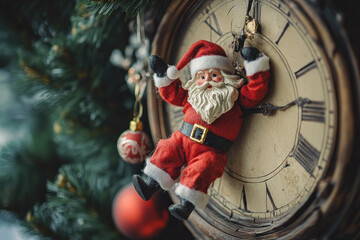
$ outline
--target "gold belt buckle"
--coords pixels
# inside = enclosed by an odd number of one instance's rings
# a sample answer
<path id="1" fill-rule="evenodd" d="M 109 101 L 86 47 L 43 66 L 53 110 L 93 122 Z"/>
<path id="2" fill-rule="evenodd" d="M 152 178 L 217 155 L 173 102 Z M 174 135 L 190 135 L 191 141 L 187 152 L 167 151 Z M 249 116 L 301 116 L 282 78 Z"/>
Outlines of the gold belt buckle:
<path id="1" fill-rule="evenodd" d="M 194 124 L 194 126 L 190 135 L 190 139 L 195 142 L 202 144 L 203 144 L 206 138 L 208 131 L 208 129 L 207 128 L 197 124 Z M 200 129 L 204 131 L 203 132 L 202 135 L 200 139 L 195 138 L 195 135 L 196 129 Z"/>

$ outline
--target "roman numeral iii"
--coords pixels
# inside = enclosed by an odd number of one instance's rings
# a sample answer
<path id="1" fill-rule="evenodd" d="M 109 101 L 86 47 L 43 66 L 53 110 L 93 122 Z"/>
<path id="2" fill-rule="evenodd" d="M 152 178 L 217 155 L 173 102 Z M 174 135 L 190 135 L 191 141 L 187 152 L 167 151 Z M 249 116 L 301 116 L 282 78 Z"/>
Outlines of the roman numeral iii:
<path id="1" fill-rule="evenodd" d="M 320 101 L 312 101 L 309 103 L 305 104 L 302 108 L 302 120 L 305 121 L 309 121 L 320 122 L 324 123 L 325 121 L 325 103 Z"/>

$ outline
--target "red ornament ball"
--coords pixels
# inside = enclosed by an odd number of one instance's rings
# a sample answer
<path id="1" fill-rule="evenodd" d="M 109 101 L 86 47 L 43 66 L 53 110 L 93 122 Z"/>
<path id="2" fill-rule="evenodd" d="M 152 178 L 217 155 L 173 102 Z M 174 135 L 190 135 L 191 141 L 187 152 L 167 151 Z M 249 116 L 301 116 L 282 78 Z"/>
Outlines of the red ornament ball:
<path id="1" fill-rule="evenodd" d="M 141 163 L 143 162 L 150 151 L 151 147 L 151 142 L 147 134 L 142 131 L 136 131 L 128 130 L 124 132 L 120 135 L 120 136 L 117 143 L 117 148 L 120 155 L 127 163 L 136 164 Z"/>
<path id="2" fill-rule="evenodd" d="M 112 208 L 113 219 L 118 229 L 126 236 L 131 239 L 147 239 L 156 237 L 166 226 L 169 218 L 169 214 L 167 209 L 167 205 L 162 202 L 159 193 L 157 193 L 148 201 L 144 201 L 137 193 L 132 184 L 131 184 L 119 191 L 113 202 L 113 210 Z"/>

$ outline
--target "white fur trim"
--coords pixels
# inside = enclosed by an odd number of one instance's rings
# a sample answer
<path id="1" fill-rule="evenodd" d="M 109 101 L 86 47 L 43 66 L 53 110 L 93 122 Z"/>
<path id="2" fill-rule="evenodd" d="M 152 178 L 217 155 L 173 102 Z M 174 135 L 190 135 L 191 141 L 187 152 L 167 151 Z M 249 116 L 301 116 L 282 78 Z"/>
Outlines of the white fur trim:
<path id="1" fill-rule="evenodd" d="M 153 77 L 155 85 L 157 88 L 166 87 L 170 85 L 175 79 L 171 79 L 166 76 L 162 77 L 158 77 L 157 74 L 154 74 Z"/>
<path id="2" fill-rule="evenodd" d="M 176 185 L 175 194 L 182 198 L 187 200 L 194 204 L 197 208 L 203 209 L 206 205 L 209 199 L 209 196 L 203 192 L 192 189 L 184 185 L 177 183 Z"/>
<path id="3" fill-rule="evenodd" d="M 219 68 L 226 71 L 230 73 L 234 73 L 234 68 L 232 64 L 232 61 L 227 57 L 216 55 L 211 55 L 207 56 L 204 56 L 196 58 L 190 61 L 189 64 L 191 73 L 191 77 L 194 77 L 199 70 L 202 70 L 214 68 Z"/>
<path id="4" fill-rule="evenodd" d="M 180 77 L 180 73 L 178 69 L 174 66 L 169 66 L 167 70 L 167 76 L 171 79 L 178 79 Z"/>
<path id="5" fill-rule="evenodd" d="M 172 179 L 170 175 L 163 170 L 158 167 L 150 162 L 150 158 L 149 157 L 146 161 L 146 165 L 143 171 L 148 176 L 152 178 L 158 182 L 160 184 L 161 188 L 168 191 L 169 190 L 173 187 L 176 181 Z"/>
<path id="6" fill-rule="evenodd" d="M 244 61 L 244 66 L 246 71 L 246 75 L 249 76 L 250 76 L 256 73 L 266 71 L 270 69 L 269 61 L 269 57 L 264 54 L 263 53 L 260 57 L 252 61 Z"/>

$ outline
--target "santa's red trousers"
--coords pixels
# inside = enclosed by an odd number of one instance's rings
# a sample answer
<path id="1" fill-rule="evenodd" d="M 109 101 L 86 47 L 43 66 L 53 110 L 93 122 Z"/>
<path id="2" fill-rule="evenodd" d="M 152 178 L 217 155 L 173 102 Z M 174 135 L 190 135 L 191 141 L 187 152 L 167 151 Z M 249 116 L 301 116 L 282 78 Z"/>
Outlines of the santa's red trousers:
<path id="1" fill-rule="evenodd" d="M 221 176 L 224 170 L 226 162 L 226 153 L 208 146 L 197 143 L 193 141 L 188 137 L 184 135 L 179 131 L 175 131 L 169 139 L 159 141 L 156 150 L 151 158 L 150 162 L 170 175 L 173 180 L 178 179 L 181 173 L 180 185 L 181 184 L 191 189 L 202 192 L 206 194 L 211 183 Z M 182 170 L 183 165 L 185 168 Z"/>

